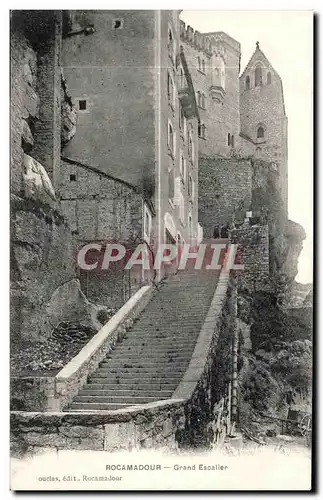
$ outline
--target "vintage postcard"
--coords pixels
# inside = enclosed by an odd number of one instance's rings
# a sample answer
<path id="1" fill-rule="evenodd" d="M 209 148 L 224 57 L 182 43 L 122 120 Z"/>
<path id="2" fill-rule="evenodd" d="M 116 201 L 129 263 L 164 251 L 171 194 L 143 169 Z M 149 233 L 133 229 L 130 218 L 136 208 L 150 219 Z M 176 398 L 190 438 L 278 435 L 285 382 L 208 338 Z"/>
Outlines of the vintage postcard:
<path id="1" fill-rule="evenodd" d="M 195 11 L 153 10 L 16 10 L 10 11 L 10 116 L 11 268 L 10 397 L 11 490 L 117 490 L 310 491 L 312 487 L 312 286 L 313 56 L 313 11 Z"/>

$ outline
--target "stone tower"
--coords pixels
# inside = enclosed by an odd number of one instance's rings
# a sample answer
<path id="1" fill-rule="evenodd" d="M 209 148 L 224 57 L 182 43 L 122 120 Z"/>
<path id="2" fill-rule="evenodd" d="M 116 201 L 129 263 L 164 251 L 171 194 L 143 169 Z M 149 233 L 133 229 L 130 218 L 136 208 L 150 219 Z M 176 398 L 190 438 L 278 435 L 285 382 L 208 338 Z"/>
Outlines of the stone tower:
<path id="1" fill-rule="evenodd" d="M 223 157 L 229 157 L 233 149 L 239 147 L 239 134 L 240 130 L 239 115 L 239 82 L 240 60 L 240 43 L 235 40 L 224 32 L 200 33 L 181 21 L 180 26 L 180 39 L 183 44 L 193 83 L 196 94 L 196 99 L 199 110 L 200 119 L 199 134 L 199 156 L 210 156 L 219 155 Z"/>
<path id="2" fill-rule="evenodd" d="M 240 101 L 241 151 L 244 156 L 250 156 L 269 161 L 279 171 L 281 193 L 286 217 L 288 210 L 288 180 L 287 157 L 287 117 L 285 111 L 282 81 L 280 77 L 259 47 L 259 42 L 257 42 L 255 51 L 240 78 Z"/>

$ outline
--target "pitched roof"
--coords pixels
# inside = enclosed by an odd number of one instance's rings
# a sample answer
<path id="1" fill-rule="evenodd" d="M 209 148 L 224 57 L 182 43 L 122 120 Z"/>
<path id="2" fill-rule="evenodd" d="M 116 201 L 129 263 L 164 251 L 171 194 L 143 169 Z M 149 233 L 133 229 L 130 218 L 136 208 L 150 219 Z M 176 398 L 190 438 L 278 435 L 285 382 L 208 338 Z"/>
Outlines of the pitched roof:
<path id="1" fill-rule="evenodd" d="M 259 61 L 263 62 L 263 63 L 267 69 L 270 69 L 280 80 L 280 76 L 277 72 L 273 67 L 259 46 L 259 42 L 256 43 L 256 48 L 245 68 L 243 72 L 240 76 L 241 79 L 245 74 L 247 72 L 252 68 L 253 68 L 256 62 Z"/>

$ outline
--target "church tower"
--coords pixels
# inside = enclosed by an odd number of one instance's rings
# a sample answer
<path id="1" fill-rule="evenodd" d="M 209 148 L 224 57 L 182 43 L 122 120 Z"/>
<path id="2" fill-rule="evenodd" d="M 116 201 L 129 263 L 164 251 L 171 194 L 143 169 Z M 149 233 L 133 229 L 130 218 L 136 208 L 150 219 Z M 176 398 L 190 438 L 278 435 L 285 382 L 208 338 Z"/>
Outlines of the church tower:
<path id="1" fill-rule="evenodd" d="M 257 41 L 255 51 L 240 78 L 240 132 L 242 154 L 270 161 L 280 174 L 280 181 L 281 193 L 285 208 L 285 214 L 288 215 L 288 176 L 287 153 L 287 117 L 285 111 L 282 81 L 280 77 L 261 50 Z"/>

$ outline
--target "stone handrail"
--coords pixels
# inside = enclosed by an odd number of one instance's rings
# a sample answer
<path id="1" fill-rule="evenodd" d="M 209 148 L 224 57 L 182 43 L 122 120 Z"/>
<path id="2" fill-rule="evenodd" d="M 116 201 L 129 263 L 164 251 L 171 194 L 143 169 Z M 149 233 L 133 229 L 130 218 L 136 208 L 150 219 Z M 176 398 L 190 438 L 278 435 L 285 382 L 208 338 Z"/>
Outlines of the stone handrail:
<path id="1" fill-rule="evenodd" d="M 99 364 L 111 349 L 114 344 L 123 337 L 127 329 L 132 325 L 133 321 L 144 308 L 147 304 L 151 297 L 152 291 L 152 286 L 142 286 L 118 311 L 81 350 L 55 377 L 55 402 L 51 406 L 52 409 L 61 410 L 71 401 L 85 383 L 88 376 L 95 371 Z"/>

